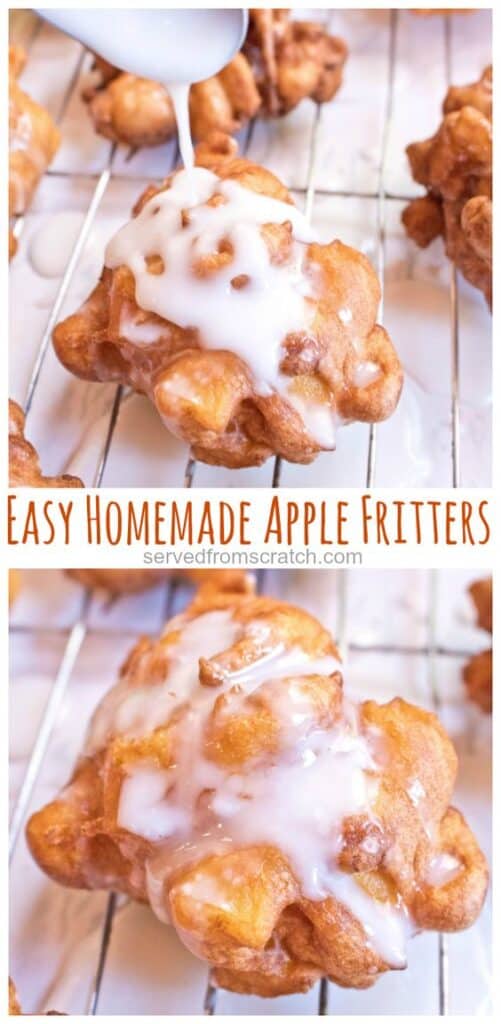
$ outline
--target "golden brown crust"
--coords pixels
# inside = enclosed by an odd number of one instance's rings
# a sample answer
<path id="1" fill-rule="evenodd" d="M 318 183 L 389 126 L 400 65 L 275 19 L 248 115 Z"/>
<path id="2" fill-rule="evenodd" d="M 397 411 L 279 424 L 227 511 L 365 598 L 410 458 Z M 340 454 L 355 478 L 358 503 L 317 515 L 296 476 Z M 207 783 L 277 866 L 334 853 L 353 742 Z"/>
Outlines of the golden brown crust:
<path id="1" fill-rule="evenodd" d="M 9 45 L 9 79 L 16 79 L 23 69 L 26 61 L 26 53 L 22 47 L 15 45 Z M 11 227 L 9 227 L 8 246 L 8 257 L 10 261 L 16 253 L 18 243 Z"/>
<path id="2" fill-rule="evenodd" d="M 9 1015 L 21 1015 L 22 1013 L 17 994 L 14 984 L 9 977 Z"/>
<path id="3" fill-rule="evenodd" d="M 102 589 L 115 596 L 140 592 L 172 578 L 185 579 L 200 585 L 210 585 L 217 589 L 233 592 L 246 592 L 253 588 L 251 578 L 242 570 L 166 569 L 79 569 L 66 569 L 67 576 L 87 587 Z"/>
<path id="4" fill-rule="evenodd" d="M 305 98 L 309 97 L 319 104 L 331 100 L 341 85 L 343 69 L 347 56 L 347 47 L 342 40 L 329 34 L 323 26 L 315 22 L 290 19 L 288 11 L 268 9 L 252 9 L 250 19 L 249 31 L 243 50 L 251 65 L 262 100 L 262 112 L 270 116 L 280 116 L 286 114 Z"/>
<path id="5" fill-rule="evenodd" d="M 443 234 L 447 254 L 468 281 L 481 290 L 490 304 L 492 283 L 492 68 L 487 68 L 478 82 L 462 87 L 450 87 L 443 105 L 444 118 L 436 134 L 428 140 L 407 146 L 407 152 L 414 179 L 427 188 L 427 196 L 412 201 L 404 211 L 402 219 L 409 235 L 423 248 L 439 234 Z"/>
<path id="6" fill-rule="evenodd" d="M 172 102 L 165 88 L 157 83 L 126 73 L 117 73 L 116 69 L 108 70 L 101 86 L 86 93 L 90 113 L 97 132 L 113 141 L 136 147 L 161 145 L 175 134 L 176 124 Z M 233 134 L 258 111 L 260 100 L 248 62 L 238 53 L 226 68 L 216 76 L 208 80 L 191 85 L 189 102 L 191 128 L 194 139 L 204 139 L 215 129 Z"/>
<path id="7" fill-rule="evenodd" d="M 115 142 L 121 142 L 135 148 L 162 144 L 175 133 L 175 117 L 171 101 L 165 89 L 161 85 L 124 73 L 109 79 L 105 86 L 93 92 L 88 101 L 90 114 L 97 133 Z"/>
<path id="8" fill-rule="evenodd" d="M 20 1005 L 16 989 L 14 984 L 9 977 L 9 1009 L 8 1011 L 9 1015 L 24 1015 Z M 48 1011 L 45 1015 L 66 1015 L 55 1011 Z"/>
<path id="9" fill-rule="evenodd" d="M 66 369 L 87 380 L 120 381 L 149 396 L 168 428 L 191 445 L 196 458 L 211 464 L 235 467 L 259 465 L 274 453 L 294 462 L 309 463 L 323 448 L 312 436 L 295 406 L 275 390 L 268 397 L 257 392 L 248 363 L 230 351 L 200 348 L 196 330 L 182 327 L 141 309 L 135 301 L 135 278 L 126 266 L 112 270 L 105 267 L 100 281 L 82 308 L 57 326 L 53 336 L 55 351 Z M 315 280 L 314 316 L 307 335 L 288 335 L 283 342 L 281 367 L 296 398 L 308 404 L 312 402 L 345 421 L 377 422 L 389 418 L 398 403 L 403 379 L 399 359 L 385 330 L 376 321 L 381 288 L 374 271 L 366 256 L 336 240 L 327 245 L 313 243 L 307 246 L 304 273 Z M 197 163 L 249 189 L 292 204 L 287 188 L 266 169 L 235 156 L 235 145 L 229 137 L 217 135 L 197 148 Z M 270 265 L 288 256 L 293 242 L 291 224 L 265 224 L 261 230 L 269 252 Z M 210 256 L 210 266 L 197 266 L 197 273 L 206 276 L 227 265 L 229 254 L 219 250 Z M 172 186 L 173 175 L 159 189 L 149 188 L 135 207 L 136 215 L 155 194 Z M 360 361 L 373 366 L 377 373 L 368 382 L 358 382 L 356 375 Z M 138 330 L 154 333 L 156 340 L 145 346 L 127 338 Z M 351 314 L 346 320 L 339 313 L 347 308 Z"/>
<path id="10" fill-rule="evenodd" d="M 493 650 L 486 650 L 472 657 L 463 669 L 463 679 L 467 689 L 469 699 L 478 705 L 482 711 L 488 714 L 492 713 L 493 695 Z M 492 576 L 474 582 L 468 589 L 476 611 L 476 626 L 492 634 L 493 624 Z"/>
<path id="11" fill-rule="evenodd" d="M 317 23 L 290 21 L 288 11 L 256 11 L 251 11 L 249 33 L 243 48 L 222 71 L 212 78 L 192 85 L 189 100 L 191 129 L 195 140 L 204 140 L 215 130 L 231 134 L 237 131 L 252 117 L 285 114 L 307 96 L 320 103 L 331 99 L 340 85 L 347 52 L 345 43 L 329 34 Z M 84 95 L 97 132 L 114 141 L 137 147 L 162 144 L 175 134 L 176 126 L 172 103 L 165 88 L 149 80 L 121 72 L 98 58 L 94 64 L 100 78 L 97 85 L 85 91 Z"/>
<path id="12" fill-rule="evenodd" d="M 18 78 L 25 66 L 27 58 L 27 54 L 23 47 L 13 44 L 9 44 L 9 76 L 11 76 L 15 79 Z"/>
<path id="13" fill-rule="evenodd" d="M 188 623 L 208 612 L 227 610 L 239 628 L 228 649 L 199 661 L 199 687 L 213 695 L 200 739 L 206 766 L 201 790 L 193 805 L 202 820 L 201 835 L 210 829 L 210 771 L 222 771 L 243 780 L 260 764 L 269 765 L 292 749 L 295 740 L 281 725 L 282 700 L 293 693 L 295 705 L 301 693 L 302 736 L 343 727 L 345 712 L 341 673 L 266 679 L 246 694 L 239 686 L 217 692 L 229 673 L 240 672 L 274 652 L 303 650 L 315 659 L 338 655 L 331 637 L 309 614 L 273 599 L 200 590 L 188 610 L 173 621 L 158 641 L 140 640 L 123 666 L 120 683 L 106 698 L 104 732 L 98 710 L 90 747 L 77 763 L 72 780 L 57 799 L 33 815 L 26 830 L 30 849 L 42 869 L 62 884 L 89 889 L 114 889 L 144 902 L 152 899 L 155 910 L 168 916 L 186 945 L 215 967 L 215 983 L 234 990 L 267 996 L 306 990 L 322 975 L 344 986 L 365 988 L 393 966 L 371 942 L 354 909 L 333 895 L 311 900 L 279 843 L 233 843 L 225 852 L 194 838 L 189 856 L 179 857 L 179 846 L 158 844 L 119 824 L 119 804 L 123 784 L 137 765 L 165 771 L 176 764 L 183 740 L 194 728 L 189 702 L 178 705 L 145 731 L 133 736 L 117 730 L 116 712 L 135 689 L 146 700 L 152 688 L 166 684 L 172 657 Z M 376 760 L 377 786 L 368 812 L 345 818 L 333 843 L 332 860 L 344 854 L 339 866 L 372 902 L 397 907 L 403 902 L 418 927 L 453 931 L 471 925 L 481 909 L 487 884 L 487 869 L 482 853 L 461 815 L 449 806 L 458 763 L 451 743 L 435 715 L 396 699 L 381 706 L 370 700 L 358 709 L 358 727 Z M 454 858 L 455 871 L 443 879 L 431 872 L 443 854 Z M 161 858 L 161 881 L 152 884 Z"/>
<path id="14" fill-rule="evenodd" d="M 66 474 L 53 477 L 44 476 L 41 469 L 38 455 L 34 447 L 24 436 L 24 413 L 17 403 L 9 399 L 9 487 L 82 487 L 83 483 L 79 478 Z"/>
<path id="15" fill-rule="evenodd" d="M 11 228 L 9 228 L 9 241 L 8 254 L 9 262 L 13 257 L 17 250 L 17 240 Z"/>
<path id="16" fill-rule="evenodd" d="M 405 209 L 402 216 L 403 222 L 409 235 L 421 248 L 425 248 L 433 241 L 444 233 L 444 219 L 442 205 L 440 200 L 429 194 L 411 201 Z"/>
<path id="17" fill-rule="evenodd" d="M 10 48 L 9 103 L 9 216 L 20 215 L 26 211 L 41 177 L 51 162 L 59 146 L 60 134 L 49 113 L 21 90 L 14 76 L 22 69 L 22 59 L 16 49 Z"/>

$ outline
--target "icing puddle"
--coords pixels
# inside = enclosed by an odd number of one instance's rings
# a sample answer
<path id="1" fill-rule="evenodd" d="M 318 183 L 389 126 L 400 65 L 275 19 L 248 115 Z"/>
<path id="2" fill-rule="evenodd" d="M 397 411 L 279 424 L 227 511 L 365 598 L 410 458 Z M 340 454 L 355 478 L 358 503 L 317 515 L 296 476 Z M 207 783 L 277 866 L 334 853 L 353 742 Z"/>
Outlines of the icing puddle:
<path id="1" fill-rule="evenodd" d="M 385 326 L 393 339 L 406 373 L 428 394 L 449 398 L 451 391 L 451 327 L 449 293 L 447 289 L 428 282 L 408 279 L 388 282 L 385 288 Z M 491 377 L 492 359 L 489 332 L 490 316 L 481 295 L 475 297 L 463 292 L 460 296 L 460 395 L 462 400 L 477 406 L 485 405 L 491 398 Z"/>

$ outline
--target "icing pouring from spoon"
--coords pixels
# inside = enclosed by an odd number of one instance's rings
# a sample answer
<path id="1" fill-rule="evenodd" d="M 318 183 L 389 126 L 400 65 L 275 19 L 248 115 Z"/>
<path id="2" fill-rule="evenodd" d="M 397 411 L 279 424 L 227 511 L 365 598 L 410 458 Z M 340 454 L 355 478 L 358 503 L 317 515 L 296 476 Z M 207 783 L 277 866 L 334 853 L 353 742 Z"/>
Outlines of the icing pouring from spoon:
<path id="1" fill-rule="evenodd" d="M 193 152 L 189 127 L 188 95 L 191 84 L 212 77 L 228 64 L 243 43 L 248 28 L 248 11 L 241 9 L 94 9 L 52 9 L 36 9 L 39 15 L 67 34 L 75 38 L 115 67 L 141 77 L 150 79 L 161 84 L 169 91 L 174 107 L 178 127 L 181 155 L 186 168 L 193 166 Z"/>

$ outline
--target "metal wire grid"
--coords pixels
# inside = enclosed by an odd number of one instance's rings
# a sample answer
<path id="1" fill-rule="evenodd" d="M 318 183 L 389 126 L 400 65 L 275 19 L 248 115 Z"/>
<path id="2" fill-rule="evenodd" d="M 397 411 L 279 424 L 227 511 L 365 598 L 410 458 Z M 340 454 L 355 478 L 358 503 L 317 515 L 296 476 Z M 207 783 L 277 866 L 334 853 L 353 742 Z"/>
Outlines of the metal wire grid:
<path id="1" fill-rule="evenodd" d="M 382 291 L 380 316 L 383 320 L 386 244 L 386 214 L 388 201 L 406 201 L 413 197 L 388 191 L 385 184 L 387 157 L 392 124 L 398 22 L 400 10 L 390 10 L 384 114 L 376 191 L 351 191 L 335 189 L 316 189 L 315 175 L 318 138 L 323 108 L 318 105 L 311 136 L 306 187 L 294 190 L 303 195 L 305 214 L 311 217 L 316 196 L 370 199 L 376 201 L 376 264 Z M 112 145 L 106 166 L 98 176 L 84 220 L 47 321 L 32 370 L 24 404 L 25 415 L 29 415 L 53 331 L 59 319 L 62 307 L 101 203 L 114 173 L 114 160 L 117 146 Z M 460 483 L 460 400 L 459 396 L 460 332 L 456 269 L 451 263 L 449 298 L 451 360 L 451 390 L 450 431 L 451 485 L 456 488 Z M 97 488 L 101 485 L 109 456 L 122 401 L 127 390 L 120 384 L 116 389 L 110 408 L 107 426 L 92 485 Z M 377 435 L 376 425 L 372 424 L 368 429 L 367 459 L 364 484 L 368 487 L 374 486 L 376 477 Z M 444 53 L 447 81 L 451 83 L 451 20 L 444 16 L 443 23 Z M 58 120 L 62 119 L 80 74 L 85 55 L 83 49 L 62 103 Z M 194 486 L 197 463 L 190 453 L 185 467 L 184 486 L 188 488 Z M 280 487 L 282 459 L 275 456 L 270 484 L 274 488 Z M 248 152 L 253 130 L 252 121 L 248 127 L 243 146 L 243 155 Z M 14 229 L 17 238 L 20 234 L 24 218 L 19 218 Z M 174 169 L 180 155 L 176 153 L 166 173 Z M 48 170 L 48 174 L 55 177 L 61 176 L 61 172 Z"/>
<path id="2" fill-rule="evenodd" d="M 14 857 L 37 781 L 44 763 L 48 747 L 85 638 L 90 635 L 89 620 L 93 590 L 82 588 L 80 611 L 76 622 L 70 629 L 56 630 L 68 634 L 57 672 L 45 708 L 11 820 L 9 840 L 9 864 Z M 469 652 L 456 648 L 439 646 L 436 637 L 438 602 L 437 574 L 434 569 L 428 572 L 427 635 L 425 644 L 416 646 L 381 643 L 362 645 L 347 640 L 347 598 L 349 570 L 336 572 L 336 606 L 337 610 L 336 639 L 343 658 L 350 653 L 375 653 L 388 655 L 425 656 L 427 669 L 426 676 L 430 700 L 436 713 L 440 715 L 441 703 L 437 672 L 438 655 L 462 659 L 469 656 Z M 103 918 L 95 972 L 90 984 L 85 1015 L 97 1015 L 114 921 L 118 905 L 118 894 L 110 893 Z M 446 936 L 439 934 L 437 940 L 438 1012 L 442 1017 L 449 1013 L 449 968 Z M 209 971 L 203 1006 L 203 1013 L 209 1016 L 217 1014 L 218 989 L 213 985 Z M 329 983 L 326 977 L 319 982 L 317 1015 L 328 1015 Z M 165 585 L 165 619 L 172 614 L 177 585 L 175 580 Z M 112 630 L 99 630 L 100 635 L 115 636 L 137 635 L 131 630 L 121 628 Z M 257 575 L 257 590 L 265 591 L 266 570 L 260 570 Z M 21 632 L 41 635 L 48 630 L 24 626 Z"/>
<path id="3" fill-rule="evenodd" d="M 10 861 L 14 855 L 32 795 L 62 703 L 85 638 L 89 631 L 88 621 L 93 592 L 87 590 L 83 593 L 79 617 L 69 633 L 61 661 L 48 699 L 11 822 L 9 849 Z M 391 200 L 403 201 L 411 197 L 388 192 L 385 187 L 385 170 L 393 107 L 397 25 L 399 12 L 392 9 L 389 36 L 385 112 L 376 192 L 315 189 L 315 167 L 318 135 L 321 118 L 321 107 L 317 108 L 311 140 L 306 188 L 295 190 L 304 193 L 305 214 L 310 217 L 316 195 L 336 197 L 374 199 L 377 203 L 377 267 L 382 289 L 381 316 L 383 315 L 386 229 L 386 201 Z M 32 371 L 25 401 L 25 412 L 28 417 L 51 337 L 93 223 L 112 176 L 116 147 L 112 146 L 105 169 L 98 176 L 84 221 L 49 315 Z M 456 274 L 453 267 L 451 271 L 450 304 L 452 365 L 451 392 L 451 454 L 453 487 L 459 484 L 459 327 Z M 428 657 L 430 693 L 435 707 L 439 709 L 438 691 L 435 684 L 435 662 L 438 654 L 462 656 L 464 652 L 437 647 L 434 639 L 435 605 L 432 593 L 429 620 L 429 641 L 426 647 L 417 648 L 389 646 L 361 647 L 350 644 L 350 649 L 388 653 L 424 654 Z M 117 903 L 116 893 L 109 896 L 103 922 L 99 954 L 88 1000 L 87 1013 L 96 1016 Z M 125 389 L 118 385 L 112 402 L 101 454 L 96 468 L 93 485 L 99 487 L 102 482 Z M 439 1013 L 445 1015 L 448 1007 L 447 956 L 445 940 L 439 936 Z M 376 462 L 376 429 L 373 424 L 369 429 L 366 475 L 366 486 L 374 485 Z M 338 635 L 341 648 L 345 647 L 346 574 L 338 575 L 340 582 Z M 85 55 L 83 50 L 61 105 L 59 120 L 63 117 L 80 73 Z M 208 1015 L 216 1014 L 217 992 L 209 977 L 204 1003 L 204 1012 Z M 328 1006 L 328 982 L 324 978 L 319 985 L 318 1015 L 326 1015 Z M 450 23 L 444 18 L 444 39 L 447 73 L 450 81 L 451 52 Z M 196 461 L 189 456 L 185 473 L 185 486 L 191 487 L 195 481 Z M 280 486 L 281 460 L 276 457 L 273 468 L 272 487 Z M 166 614 L 168 615 L 175 591 L 175 582 L 167 588 Z M 247 152 L 254 128 L 250 123 L 242 151 Z M 21 234 L 24 218 L 19 218 L 15 227 L 16 238 Z"/>

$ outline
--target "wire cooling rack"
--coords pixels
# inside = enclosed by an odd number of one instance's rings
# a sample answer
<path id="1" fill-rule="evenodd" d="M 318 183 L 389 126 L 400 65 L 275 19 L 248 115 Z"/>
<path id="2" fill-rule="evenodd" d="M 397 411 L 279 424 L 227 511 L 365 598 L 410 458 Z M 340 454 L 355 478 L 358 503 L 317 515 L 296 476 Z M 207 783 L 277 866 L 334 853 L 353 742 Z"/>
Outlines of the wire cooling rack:
<path id="1" fill-rule="evenodd" d="M 442 704 L 444 664 L 461 664 L 471 654 L 471 647 L 459 644 L 455 633 L 450 643 L 440 639 L 439 618 L 447 600 L 447 610 L 457 597 L 449 583 L 444 591 L 436 571 L 416 574 L 411 583 L 418 588 L 418 575 L 423 589 L 421 613 L 422 624 L 413 643 L 401 643 L 375 634 L 368 640 L 352 642 L 353 626 L 349 622 L 353 615 L 353 598 L 349 601 L 349 589 L 355 573 L 345 570 L 330 575 L 336 622 L 334 632 L 344 659 L 375 654 L 380 658 L 384 675 L 391 674 L 397 656 L 404 667 L 399 684 L 405 695 L 406 677 L 412 677 L 412 664 L 417 659 L 423 660 L 424 668 L 420 699 L 440 715 L 443 710 Z M 9 856 L 11 863 L 22 845 L 20 841 L 27 815 L 33 809 L 32 798 L 47 759 L 53 735 L 59 725 L 63 701 L 68 695 L 77 670 L 84 642 L 95 629 L 96 616 L 92 614 L 95 597 L 89 589 L 79 588 L 79 606 L 74 623 L 70 628 L 61 627 L 65 640 L 59 663 L 44 710 L 11 818 Z M 108 896 L 100 927 L 100 936 L 94 968 L 88 980 L 88 995 L 84 1012 L 89 1015 L 98 1015 L 114 926 L 122 898 L 113 893 Z M 449 1009 L 450 974 L 447 937 L 428 935 L 429 943 L 436 943 L 435 964 L 430 956 L 424 958 L 422 985 L 436 992 L 436 1004 L 426 1012 L 448 1015 Z M 310 1005 L 310 1012 L 319 1015 L 343 1011 L 343 994 L 325 979 L 317 985 L 317 1006 Z M 290 596 L 287 573 L 271 573 L 261 570 L 257 578 L 258 590 Z M 209 970 L 202 1004 L 191 1004 L 188 1013 L 219 1014 L 220 992 L 212 983 Z M 186 603 L 186 591 L 177 582 L 163 585 L 163 619 Z M 133 640 L 138 630 L 128 626 L 128 616 L 123 614 L 121 626 L 109 629 L 100 619 L 99 633 L 114 643 L 120 638 Z M 396 612 L 387 593 L 391 588 L 390 571 L 383 590 L 382 603 L 385 617 Z M 21 626 L 12 628 L 14 636 L 41 635 L 45 627 Z M 479 939 L 471 938 L 467 956 L 474 963 Z M 407 1012 L 409 995 L 403 990 L 400 1006 L 390 1012 Z M 248 1013 L 247 997 L 235 997 L 242 1009 L 232 1008 L 235 1013 Z M 400 978 L 394 974 L 392 984 L 398 989 Z M 363 683 L 366 695 L 370 677 Z M 413 963 L 412 943 L 408 955 Z M 337 1002 L 336 1010 L 331 1009 L 334 998 Z M 485 978 L 486 999 L 489 985 Z M 161 1012 L 169 1013 L 168 1004 Z M 355 572 L 358 579 L 364 570 Z M 120 1010 L 127 1012 L 126 1003 Z"/>
<path id="2" fill-rule="evenodd" d="M 375 204 L 376 214 L 371 245 L 379 278 L 384 289 L 387 262 L 386 257 L 389 211 L 413 197 L 391 189 L 387 186 L 389 146 L 395 99 L 396 43 L 400 18 L 409 17 L 408 13 L 392 9 L 387 30 L 381 37 L 385 52 L 383 113 L 376 173 L 372 180 L 376 187 L 355 189 L 337 188 L 334 173 L 332 187 L 326 188 L 323 174 L 321 186 L 317 184 L 319 165 L 319 135 L 326 108 L 318 106 L 314 117 L 312 130 L 306 134 L 304 145 L 308 146 L 306 183 L 301 187 L 293 189 L 310 218 L 316 201 L 320 198 L 370 201 Z M 110 184 L 115 181 L 121 163 L 116 145 L 110 147 L 105 165 L 96 178 L 79 234 L 48 316 L 31 372 L 24 402 L 27 419 L 27 436 L 30 437 L 30 415 L 51 341 L 52 331 L 61 317 L 62 309 L 80 265 L 85 248 Z M 461 424 L 460 377 L 461 355 L 460 305 L 458 301 L 458 284 L 455 270 L 451 264 L 449 292 L 450 404 L 448 419 L 449 468 L 440 482 L 442 486 L 458 486 L 462 481 L 460 444 Z M 118 385 L 109 404 L 107 422 L 92 479 L 93 487 L 101 485 L 113 447 L 117 424 L 127 391 Z M 360 469 L 359 486 L 372 486 L 377 483 L 376 464 L 379 432 L 374 424 L 367 428 L 365 470 Z M 437 17 L 434 21 L 442 39 L 442 57 L 447 85 L 453 80 L 453 19 Z M 61 100 L 58 119 L 62 121 L 77 91 L 81 89 L 82 69 L 88 56 L 82 49 Z M 269 476 L 262 478 L 264 485 L 280 486 L 283 474 L 282 459 L 276 458 L 270 465 Z M 188 455 L 184 476 L 184 485 L 189 488 L 197 484 L 199 468 L 195 460 Z M 240 148 L 244 154 L 249 153 L 256 125 L 251 121 L 243 135 Z M 178 149 L 173 146 L 169 152 L 170 165 L 164 166 L 165 177 L 178 163 Z M 52 180 L 68 177 L 68 171 L 49 169 L 48 174 Z M 15 226 L 15 234 L 20 237 L 25 220 L 20 218 Z M 158 484 L 181 485 L 182 479 L 159 480 Z M 150 178 L 146 175 L 139 178 L 138 189 Z M 384 321 L 384 293 L 379 317 Z M 460 69 L 454 68 L 454 77 L 461 76 Z M 317 12 L 319 17 L 325 17 L 328 12 Z"/>

